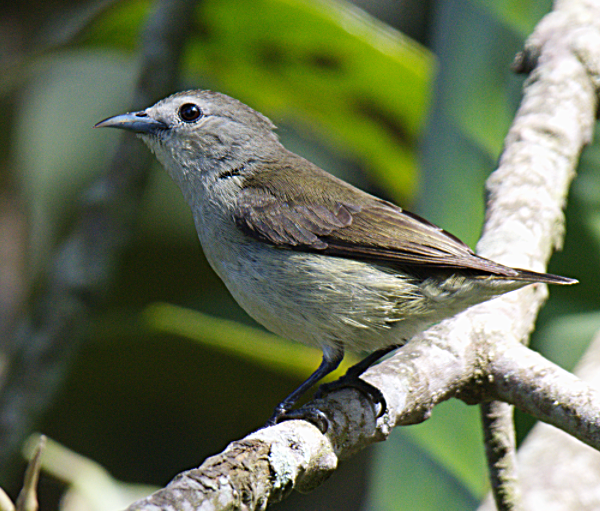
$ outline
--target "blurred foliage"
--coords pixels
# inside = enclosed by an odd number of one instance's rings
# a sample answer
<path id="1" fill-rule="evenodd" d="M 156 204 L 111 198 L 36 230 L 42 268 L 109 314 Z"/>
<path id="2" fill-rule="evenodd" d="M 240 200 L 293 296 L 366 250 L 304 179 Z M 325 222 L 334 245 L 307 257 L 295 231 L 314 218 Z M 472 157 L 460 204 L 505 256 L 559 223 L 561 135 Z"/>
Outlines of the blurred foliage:
<path id="1" fill-rule="evenodd" d="M 363 163 L 396 199 L 407 199 L 416 191 L 416 173 L 415 144 L 424 123 L 433 69 L 433 60 L 428 51 L 405 36 L 350 5 L 331 0 L 255 0 L 251 2 L 236 0 L 204 0 L 199 6 L 195 29 L 189 45 L 185 70 L 193 80 L 197 75 L 219 84 L 219 88 L 278 118 L 284 117 L 332 143 L 349 157 Z M 130 0 L 118 3 L 94 24 L 86 40 L 95 46 L 131 49 L 135 47 L 138 27 L 146 12 L 148 2 Z M 389 85 L 394 83 L 394 94 L 389 93 Z"/>
<path id="2" fill-rule="evenodd" d="M 393 434 L 383 448 L 379 448 L 374 473 L 371 478 L 370 494 L 371 498 L 362 509 L 369 510 L 462 510 L 476 509 L 479 500 L 470 489 L 463 479 L 459 478 L 455 472 L 449 469 L 447 457 L 438 455 L 431 456 L 433 449 L 424 448 L 420 442 L 415 442 L 411 436 L 411 430 L 422 426 L 408 426 L 403 434 Z M 478 488 L 485 481 L 486 469 L 482 470 L 480 461 Z M 459 414 L 453 413 L 443 419 L 451 421 Z M 461 459 L 463 452 L 451 453 L 455 458 Z M 447 407 L 447 402 L 434 410 L 434 417 L 438 409 Z M 463 460 L 467 463 L 472 459 L 467 455 Z M 436 437 L 430 433 L 429 438 L 432 441 Z M 465 441 L 472 441 L 466 434 Z M 469 422 L 474 423 L 473 416 Z"/>
<path id="3" fill-rule="evenodd" d="M 289 342 L 282 338 L 259 329 L 244 325 L 234 321 L 218 318 L 187 309 L 163 303 L 155 303 L 147 308 L 143 314 L 146 323 L 151 330 L 183 336 L 209 346 L 228 355 L 234 355 L 289 375 L 304 379 L 308 377 L 323 355 L 321 350 Z M 345 373 L 348 368 L 360 360 L 354 355 L 349 354 L 344 359 L 339 368 L 322 381 L 335 380 Z"/>
<path id="4" fill-rule="evenodd" d="M 418 212 L 474 245 L 483 222 L 483 185 L 500 153 L 504 137 L 519 100 L 522 78 L 513 75 L 508 67 L 528 34 L 550 6 L 550 1 L 448 0 L 432 1 L 426 19 L 437 66 L 427 50 L 348 4 L 321 0 L 205 0 L 199 3 L 195 30 L 186 53 L 183 87 L 209 87 L 231 94 L 269 115 L 280 126 L 280 136 L 288 147 L 358 185 L 379 190 L 404 204 L 414 202 L 419 185 Z M 262 424 L 277 403 L 319 364 L 320 354 L 272 337 L 246 317 L 210 270 L 199 248 L 190 214 L 173 182 L 159 168 L 152 176 L 135 241 L 127 251 L 108 302 L 90 327 L 88 344 L 80 354 L 60 396 L 40 427 L 44 432 L 99 463 L 120 480 L 159 485 Z M 22 27 L 45 27 L 16 64 L 14 55 L 1 78 L 4 104 L 1 192 L 17 194 L 26 205 L 30 227 L 26 281 L 29 286 L 43 269 L 50 250 L 69 227 L 80 192 L 103 171 L 116 140 L 116 133 L 92 131 L 90 126 L 106 116 L 128 110 L 138 66 L 135 53 L 140 28 L 152 4 L 147 0 L 105 1 L 67 4 L 59 0 L 29 8 L 16 6 L 24 20 L 38 18 Z M 295 495 L 278 506 L 282 509 L 455 510 L 473 509 L 487 487 L 477 409 L 452 401 L 436 408 L 427 423 L 397 430 L 389 441 L 345 463 L 323 488 L 308 496 Z M 579 176 L 570 195 L 565 250 L 552 260 L 551 271 L 581 279 L 579 287 L 551 290 L 552 298 L 542 313 L 534 345 L 560 364 L 571 368 L 597 326 L 600 228 L 600 147 L 597 140 L 583 154 Z M 55 509 L 50 498 L 65 489 L 51 479 L 41 484 L 42 509 Z M 526 433 L 527 421 L 520 417 L 520 437 Z M 1 28 L 20 25 L 8 17 Z M 17 55 L 18 44 L 2 46 Z M 435 68 L 438 73 L 434 89 L 431 83 Z"/>
<path id="5" fill-rule="evenodd" d="M 120 510 L 125 508 L 137 500 L 147 496 L 159 488 L 154 486 L 123 483 L 114 479 L 105 469 L 93 461 L 78 454 L 51 439 L 43 437 L 40 442 L 40 435 L 32 435 L 26 443 L 24 450 L 25 457 L 29 459 L 37 453 L 38 446 L 42 443 L 43 447 L 40 459 L 42 470 L 68 485 L 67 489 L 61 499 L 59 511 L 91 511 Z"/>

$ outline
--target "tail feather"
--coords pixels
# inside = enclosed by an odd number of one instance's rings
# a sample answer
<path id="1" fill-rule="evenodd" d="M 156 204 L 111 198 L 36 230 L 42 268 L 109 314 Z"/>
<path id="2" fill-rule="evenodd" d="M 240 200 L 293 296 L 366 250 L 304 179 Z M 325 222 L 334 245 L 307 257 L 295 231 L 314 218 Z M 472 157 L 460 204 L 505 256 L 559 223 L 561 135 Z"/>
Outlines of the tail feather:
<path id="1" fill-rule="evenodd" d="M 578 280 L 566 277 L 550 274 L 534 272 L 535 271 L 525 270 L 515 268 L 517 275 L 513 276 L 507 276 L 507 279 L 546 283 L 549 284 L 568 285 L 577 284 Z"/>
<path id="2" fill-rule="evenodd" d="M 570 285 L 577 284 L 578 280 L 566 277 L 517 268 L 510 267 L 476 255 L 472 258 L 464 266 L 483 270 L 503 279 L 509 280 L 535 283 L 536 282 L 561 285 Z"/>

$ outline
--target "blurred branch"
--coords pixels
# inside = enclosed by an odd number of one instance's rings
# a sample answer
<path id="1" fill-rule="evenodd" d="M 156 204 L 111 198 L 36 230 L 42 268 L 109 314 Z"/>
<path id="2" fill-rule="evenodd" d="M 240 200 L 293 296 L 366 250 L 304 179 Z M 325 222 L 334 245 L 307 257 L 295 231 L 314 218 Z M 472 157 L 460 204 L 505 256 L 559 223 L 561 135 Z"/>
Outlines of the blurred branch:
<path id="1" fill-rule="evenodd" d="M 46 54 L 74 44 L 77 40 L 96 20 L 102 13 L 120 0 L 90 0 L 85 2 L 77 3 L 57 9 L 48 9 L 48 13 L 43 10 L 33 8 L 28 4 L 16 9 L 21 12 L 19 17 L 20 21 L 18 30 L 14 30 L 14 26 L 5 30 L 0 21 L 0 45 L 10 49 L 0 54 L 0 96 L 4 96 L 10 92 L 20 90 L 30 77 L 29 69 L 35 60 Z"/>
<path id="2" fill-rule="evenodd" d="M 39 448 L 41 438 L 45 439 L 44 455 L 41 461 L 41 469 L 47 474 L 64 484 L 66 489 L 61 498 L 60 510 L 100 510 L 115 511 L 123 508 L 135 501 L 150 494 L 156 487 L 140 484 L 125 483 L 116 479 L 103 467 L 92 460 L 81 455 L 50 439 L 35 433 L 24 442 L 23 454 L 27 459 L 31 459 Z M 4 511 L 0 505 L 0 511 Z"/>
<path id="3" fill-rule="evenodd" d="M 23 487 L 16 501 L 16 511 L 37 511 L 39 506 L 37 495 L 37 488 L 41 466 L 41 459 L 46 443 L 46 437 L 41 435 L 28 464 L 25 475 Z"/>
<path id="4" fill-rule="evenodd" d="M 106 294 L 120 254 L 131 234 L 142 193 L 146 183 L 150 161 L 150 154 L 130 137 L 123 139 L 104 178 L 90 187 L 81 202 L 77 222 L 54 256 L 43 290 L 34 298 L 29 315 L 16 329 L 12 338 L 13 355 L 8 365 L 0 396 L 0 477 L 6 478 L 11 468 L 10 462 L 17 453 L 23 440 L 32 430 L 37 419 L 52 399 L 73 356 L 81 344 L 90 316 Z M 180 56 L 193 19 L 192 12 L 197 2 L 190 0 L 158 1 L 146 25 L 142 38 L 142 69 L 133 104 L 133 108 L 140 108 L 171 92 L 175 86 Z"/>
<path id="5" fill-rule="evenodd" d="M 26 469 L 23 486 L 14 505 L 4 491 L 0 487 L 0 511 L 38 511 L 39 507 L 37 493 L 37 488 L 41 466 L 42 455 L 46 444 L 46 436 L 40 435 L 33 449 L 29 462 Z"/>
<path id="6" fill-rule="evenodd" d="M 385 440 L 394 426 L 426 420 L 435 404 L 454 396 L 472 403 L 498 398 L 515 404 L 600 450 L 600 393 L 519 343 L 531 333 L 535 318 L 547 295 L 546 286 L 534 285 L 471 309 L 419 335 L 394 356 L 366 373 L 365 378 L 383 391 L 389 409 L 379 420 L 369 403 L 359 392 L 347 389 L 331 394 L 316 404 L 330 417 L 331 427 L 324 437 L 311 425 L 296 420 L 258 431 L 230 445 L 224 452 L 205 461 L 199 468 L 180 474 L 166 488 L 131 506 L 128 511 L 162 509 L 263 509 L 294 488 L 305 492 L 320 484 L 335 469 L 338 459 L 349 456 L 373 442 Z M 485 229 L 477 249 L 481 254 L 511 265 L 542 270 L 553 249 L 561 245 L 564 228 L 562 211 L 581 149 L 591 140 L 599 82 L 600 44 L 598 33 L 600 6 L 597 2 L 557 2 L 555 12 L 544 19 L 528 43 L 522 60 L 533 71 L 525 85 L 524 98 L 506 140 L 500 164 L 488 181 L 489 199 Z"/>

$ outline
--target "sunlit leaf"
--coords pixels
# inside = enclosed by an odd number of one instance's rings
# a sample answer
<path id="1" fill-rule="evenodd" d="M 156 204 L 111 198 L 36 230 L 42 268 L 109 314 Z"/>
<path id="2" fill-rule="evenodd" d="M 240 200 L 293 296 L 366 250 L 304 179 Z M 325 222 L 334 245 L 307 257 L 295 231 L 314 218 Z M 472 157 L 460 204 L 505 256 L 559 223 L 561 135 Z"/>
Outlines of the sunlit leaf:
<path id="1" fill-rule="evenodd" d="M 361 162 L 396 198 L 405 199 L 413 194 L 417 180 L 415 150 L 428 108 L 434 61 L 430 53 L 413 41 L 351 5 L 331 0 L 207 0 L 200 3 L 197 22 L 190 41 L 185 66 L 191 82 L 210 80 L 223 90 L 273 117 L 276 123 L 283 119 L 301 125 L 325 141 L 334 144 L 340 152 Z M 138 33 L 138 27 L 146 9 L 144 1 L 132 0 L 110 10 L 91 30 L 88 41 L 133 49 Z"/>
<path id="2" fill-rule="evenodd" d="M 244 325 L 235 321 L 219 318 L 181 307 L 164 303 L 155 303 L 144 310 L 144 319 L 147 326 L 156 331 L 183 336 L 230 355 L 238 356 L 281 372 L 286 375 L 295 375 L 303 379 L 315 370 L 321 360 L 322 354 L 321 350 L 305 346 L 287 340 L 259 329 Z M 328 380 L 335 379 L 351 365 L 358 360 L 351 355 L 346 357 L 338 370 L 328 376 Z"/>

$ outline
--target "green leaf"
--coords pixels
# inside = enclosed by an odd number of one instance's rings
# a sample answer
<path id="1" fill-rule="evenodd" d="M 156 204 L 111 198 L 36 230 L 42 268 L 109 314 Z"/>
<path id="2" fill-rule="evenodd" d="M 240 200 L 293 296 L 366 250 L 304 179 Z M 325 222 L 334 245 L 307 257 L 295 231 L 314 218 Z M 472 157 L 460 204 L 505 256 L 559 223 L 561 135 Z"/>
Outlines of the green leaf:
<path id="1" fill-rule="evenodd" d="M 422 128 L 430 100 L 430 89 L 435 60 L 426 49 L 360 10 L 347 4 L 331 0 L 206 0 L 200 3 L 196 28 L 192 33 L 184 65 L 191 82 L 211 80 L 222 90 L 246 102 L 279 121 L 284 118 L 314 133 L 316 137 L 332 144 L 345 155 L 357 159 L 396 198 L 405 199 L 414 193 L 417 182 L 415 145 Z M 129 49 L 133 47 L 145 7 L 142 1 L 128 1 L 109 11 L 89 32 L 88 42 L 108 43 Z"/>
<path id="2" fill-rule="evenodd" d="M 151 330 L 183 336 L 227 354 L 237 356 L 278 371 L 286 375 L 295 375 L 302 379 L 313 372 L 320 362 L 322 355 L 321 350 L 292 342 L 270 333 L 230 320 L 219 318 L 181 307 L 164 303 L 156 303 L 147 307 L 143 314 L 144 322 Z M 354 357 L 348 355 L 338 369 L 324 380 L 333 380 L 337 378 L 358 360 Z"/>

